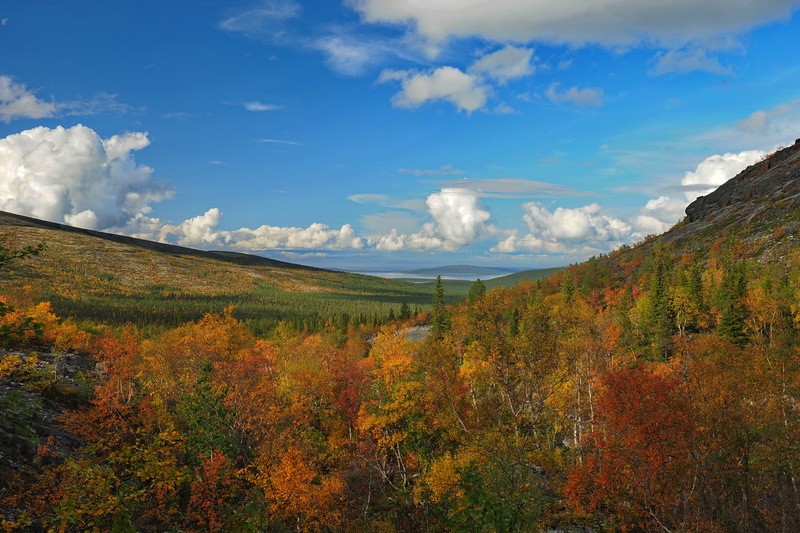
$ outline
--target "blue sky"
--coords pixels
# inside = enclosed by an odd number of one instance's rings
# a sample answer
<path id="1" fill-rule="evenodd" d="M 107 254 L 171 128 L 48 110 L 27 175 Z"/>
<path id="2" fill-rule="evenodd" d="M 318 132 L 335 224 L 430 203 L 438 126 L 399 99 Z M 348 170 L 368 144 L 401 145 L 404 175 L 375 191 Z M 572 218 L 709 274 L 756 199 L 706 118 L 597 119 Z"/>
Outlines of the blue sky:
<path id="1" fill-rule="evenodd" d="M 715 187 L 770 151 L 800 136 L 800 1 L 581 0 L 348 0 L 311 3 L 293 0 L 164 2 L 6 1 L 0 4 L 0 209 L 76 225 L 202 248 L 240 250 L 318 266 L 367 270 L 463 263 L 528 268 L 573 263 L 671 227 L 691 199 Z"/>

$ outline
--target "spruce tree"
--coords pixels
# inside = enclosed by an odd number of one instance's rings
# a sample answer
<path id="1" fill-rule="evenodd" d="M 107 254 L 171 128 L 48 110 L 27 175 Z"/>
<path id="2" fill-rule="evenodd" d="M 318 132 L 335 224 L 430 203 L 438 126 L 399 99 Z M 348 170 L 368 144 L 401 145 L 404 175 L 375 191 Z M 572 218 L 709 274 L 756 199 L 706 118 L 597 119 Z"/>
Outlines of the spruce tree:
<path id="1" fill-rule="evenodd" d="M 440 274 L 436 279 L 434 290 L 433 307 L 431 321 L 431 332 L 436 339 L 441 339 L 446 329 L 446 320 L 444 306 L 444 290 Z"/>
<path id="2" fill-rule="evenodd" d="M 565 303 L 570 304 L 573 300 L 575 293 L 575 287 L 573 283 L 569 274 L 565 274 L 562 280 L 561 289 L 564 295 L 564 299 Z"/>
<path id="3" fill-rule="evenodd" d="M 650 287 L 650 305 L 646 315 L 646 324 L 653 356 L 666 359 L 670 355 L 672 347 L 672 336 L 674 332 L 674 323 L 668 297 L 670 285 L 670 264 L 673 259 L 661 246 L 654 248 Z"/>
<path id="4" fill-rule="evenodd" d="M 484 282 L 478 278 L 471 286 L 468 295 L 468 300 L 471 305 L 476 303 L 486 292 L 486 286 Z"/>
<path id="5" fill-rule="evenodd" d="M 720 336 L 740 346 L 747 342 L 747 337 L 744 331 L 747 317 L 747 310 L 743 300 L 746 293 L 747 283 L 745 265 L 737 261 L 728 265 L 725 269 L 722 282 L 720 286 L 718 299 L 721 313 L 717 331 Z"/>

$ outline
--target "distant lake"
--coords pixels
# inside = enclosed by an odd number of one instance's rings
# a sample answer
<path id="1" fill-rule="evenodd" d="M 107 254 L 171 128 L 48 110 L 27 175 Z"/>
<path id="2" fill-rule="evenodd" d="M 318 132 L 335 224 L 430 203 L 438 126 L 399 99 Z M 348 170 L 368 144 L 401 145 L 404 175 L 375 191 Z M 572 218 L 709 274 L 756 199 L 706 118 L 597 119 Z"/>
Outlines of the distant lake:
<path id="1" fill-rule="evenodd" d="M 369 271 L 360 271 L 356 273 L 389 279 L 403 279 L 412 281 L 416 280 L 422 282 L 435 280 L 435 276 L 416 274 L 401 272 Z M 444 274 L 441 276 L 443 280 L 450 280 L 473 281 L 479 278 L 482 280 L 487 280 L 508 275 L 508 273 L 498 273 L 494 274 L 484 274 L 480 275 L 472 274 Z"/>

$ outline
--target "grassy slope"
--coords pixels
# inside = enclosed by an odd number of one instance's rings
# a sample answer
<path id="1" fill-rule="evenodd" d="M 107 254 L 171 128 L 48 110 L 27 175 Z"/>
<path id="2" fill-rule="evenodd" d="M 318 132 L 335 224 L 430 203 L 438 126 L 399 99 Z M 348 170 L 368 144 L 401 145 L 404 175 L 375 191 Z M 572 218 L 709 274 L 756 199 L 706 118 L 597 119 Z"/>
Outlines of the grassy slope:
<path id="1" fill-rule="evenodd" d="M 352 317 L 385 317 L 392 308 L 396 314 L 403 302 L 421 309 L 431 301 L 430 287 L 406 282 L 304 267 L 244 254 L 205 252 L 72 228 L 0 212 L 0 239 L 16 246 L 45 242 L 48 248 L 41 256 L 17 265 L 0 280 L 0 291 L 7 292 L 23 285 L 31 285 L 39 297 L 53 302 L 56 311 L 65 315 L 119 322 L 129 321 L 175 324 L 198 317 L 204 312 L 236 304 L 240 318 L 262 324 L 257 329 L 269 329 L 277 320 L 289 318 L 315 320 L 347 313 Z M 457 294 L 450 294 L 449 301 L 458 300 Z"/>

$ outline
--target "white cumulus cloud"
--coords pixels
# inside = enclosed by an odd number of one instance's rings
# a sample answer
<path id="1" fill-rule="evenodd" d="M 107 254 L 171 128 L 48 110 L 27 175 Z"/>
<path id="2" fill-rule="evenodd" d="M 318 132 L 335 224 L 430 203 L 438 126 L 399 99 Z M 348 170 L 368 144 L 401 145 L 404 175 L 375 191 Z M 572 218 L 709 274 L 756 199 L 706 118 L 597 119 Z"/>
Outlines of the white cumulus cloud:
<path id="1" fill-rule="evenodd" d="M 375 248 L 380 251 L 386 251 L 388 252 L 406 250 L 453 250 L 455 247 L 446 246 L 445 241 L 437 234 L 435 226 L 431 223 L 426 223 L 420 231 L 410 234 L 399 234 L 396 229 L 392 229 L 389 234 L 381 237 L 375 244 Z"/>
<path id="2" fill-rule="evenodd" d="M 149 145 L 146 133 L 128 133 L 103 139 L 90 128 L 79 125 L 71 128 L 54 128 L 38 127 L 0 139 L 0 209 L 47 220 L 95 229 L 121 228 L 151 211 L 151 204 L 172 197 L 173 191 L 169 186 L 155 179 L 151 168 L 134 163 L 133 153 Z"/>
<path id="3" fill-rule="evenodd" d="M 662 233 L 670 228 L 684 216 L 687 203 L 685 200 L 662 195 L 657 198 L 649 200 L 632 222 L 635 231 L 632 236 L 635 239 L 641 239 L 649 235 Z"/>
<path id="4" fill-rule="evenodd" d="M 52 117 L 56 111 L 56 105 L 50 101 L 49 103 L 38 99 L 25 85 L 15 82 L 12 77 L 4 75 L 0 75 L 0 120 L 7 123 L 15 119 L 24 118 L 30 118 L 34 119 Z"/>
<path id="5" fill-rule="evenodd" d="M 708 194 L 765 156 L 765 152 L 758 150 L 749 150 L 738 153 L 715 154 L 706 158 L 692 171 L 686 171 L 680 181 L 679 189 L 683 191 L 683 198 L 664 195 L 648 200 L 644 207 L 629 221 L 632 229 L 629 241 L 640 240 L 648 235 L 663 233 L 684 217 L 686 206 L 700 195 Z"/>
<path id="6" fill-rule="evenodd" d="M 523 219 L 528 227 L 529 233 L 521 236 L 513 234 L 500 241 L 491 251 L 501 253 L 513 253 L 521 251 L 565 255 L 590 254 L 608 251 L 628 241 L 630 237 L 632 228 L 627 222 L 603 213 L 601 207 L 596 203 L 576 208 L 558 207 L 552 211 L 539 202 L 529 202 L 522 205 L 524 212 Z"/>
<path id="7" fill-rule="evenodd" d="M 408 250 L 437 250 L 451 251 L 473 243 L 483 236 L 498 231 L 488 225 L 491 215 L 482 205 L 476 192 L 465 189 L 445 188 L 428 196 L 426 203 L 432 222 L 425 223 L 420 231 L 408 234 L 401 234 L 395 229 L 377 239 L 375 243 L 376 249 L 385 251 Z"/>
<path id="8" fill-rule="evenodd" d="M 687 200 L 693 200 L 699 196 L 707 194 L 765 156 L 766 152 L 758 150 L 749 150 L 738 153 L 729 153 L 712 155 L 699 164 L 695 171 L 687 171 L 681 180 L 681 186 L 687 189 L 685 195 Z"/>
<path id="9" fill-rule="evenodd" d="M 484 108 L 493 92 L 491 83 L 504 84 L 509 81 L 531 75 L 536 71 L 533 65 L 534 55 L 533 49 L 508 45 L 501 49 L 482 56 L 469 66 L 465 71 L 452 66 L 444 66 L 426 71 L 384 69 L 378 79 L 378 84 L 394 81 L 401 83 L 401 90 L 392 99 L 394 106 L 404 108 L 414 108 L 431 101 L 448 101 L 461 111 L 473 112 Z M 505 102 L 494 107 L 495 114 L 511 114 L 516 111 Z"/>
<path id="10" fill-rule="evenodd" d="M 102 139 L 93 129 L 79 125 L 71 128 L 53 128 L 39 127 L 0 139 L 0 209 L 29 216 L 91 229 L 112 231 L 146 239 L 198 247 L 218 247 L 245 250 L 298 249 L 361 249 L 365 244 L 348 223 L 335 230 L 316 222 L 305 228 L 264 225 L 254 229 L 242 228 L 231 231 L 218 228 L 223 215 L 220 209 L 215 208 L 177 224 L 167 224 L 149 215 L 153 203 L 170 198 L 173 194 L 171 187 L 156 179 L 151 168 L 134 162 L 133 153 L 147 147 L 150 142 L 145 133 L 133 132 Z"/>
<path id="11" fill-rule="evenodd" d="M 699 164 L 695 170 L 685 172 L 681 179 L 680 186 L 684 194 L 684 198 L 677 198 L 665 195 L 649 200 L 631 222 L 634 230 L 631 236 L 633 240 L 639 240 L 650 234 L 660 234 L 667 230 L 684 217 L 686 206 L 700 195 L 708 194 L 738 174 L 746 168 L 763 158 L 766 152 L 758 150 L 750 150 L 737 153 L 716 154 L 708 157 Z"/>
<path id="12" fill-rule="evenodd" d="M 530 202 L 523 205 L 525 212 L 523 218 L 532 234 L 545 239 L 561 241 L 590 242 L 621 241 L 631 229 L 629 225 L 618 219 L 602 214 L 600 206 L 595 203 L 577 208 L 568 208 L 558 207 L 552 213 L 542 204 L 538 202 Z"/>
<path id="13" fill-rule="evenodd" d="M 766 152 L 759 150 L 748 150 L 737 153 L 715 154 L 704 159 L 694 170 L 685 172 L 681 178 L 675 177 L 675 185 L 668 189 L 680 191 L 681 195 L 663 195 L 649 199 L 637 213 L 622 218 L 606 214 L 599 204 L 595 203 L 577 208 L 557 207 L 551 211 L 543 203 L 531 202 L 523 205 L 523 219 L 528 227 L 528 233 L 521 235 L 514 233 L 505 237 L 492 248 L 491 252 L 504 253 L 532 252 L 555 256 L 562 256 L 563 260 L 581 259 L 589 255 L 610 251 L 622 244 L 639 241 L 649 235 L 664 233 L 684 217 L 686 206 L 698 196 L 709 193 L 748 167 L 763 158 Z M 760 128 L 765 127 L 766 122 L 773 119 L 773 113 L 753 114 L 748 120 L 755 123 L 747 127 Z"/>
<path id="14" fill-rule="evenodd" d="M 402 89 L 391 99 L 394 106 L 404 108 L 413 108 L 418 107 L 428 102 L 440 100 L 449 102 L 461 111 L 473 112 L 484 107 L 488 99 L 491 89 L 483 84 L 479 76 L 466 73 L 455 67 L 445 66 L 426 72 L 384 70 L 379 77 L 378 82 L 383 83 L 391 81 L 400 81 Z"/>
<path id="15" fill-rule="evenodd" d="M 151 226 L 153 233 L 150 237 L 165 242 L 175 243 L 185 246 L 208 247 L 217 247 L 253 251 L 285 249 L 291 250 L 304 249 L 359 249 L 364 246 L 363 239 L 357 236 L 350 224 L 345 224 L 339 229 L 330 229 L 326 224 L 314 223 L 306 228 L 263 225 L 256 228 L 241 228 L 234 230 L 222 230 L 217 228 L 224 214 L 217 208 L 212 208 L 205 213 L 186 220 L 178 225 Z"/>
<path id="16" fill-rule="evenodd" d="M 514 253 L 522 251 L 537 252 L 552 254 L 566 254 L 570 253 L 567 247 L 562 243 L 555 241 L 546 241 L 531 234 L 527 234 L 523 236 L 511 235 L 499 242 L 491 251 L 501 253 Z"/>
<path id="17" fill-rule="evenodd" d="M 205 213 L 191 218 L 176 226 L 170 225 L 165 225 L 159 229 L 159 240 L 166 242 L 171 237 L 176 238 L 178 244 L 186 246 L 205 246 L 221 244 L 223 237 L 216 229 L 222 217 L 222 212 L 217 208 L 212 208 Z"/>
<path id="18" fill-rule="evenodd" d="M 223 242 L 238 249 L 251 250 L 292 249 L 359 249 L 363 247 L 363 240 L 356 235 L 352 227 L 348 223 L 337 229 L 330 229 L 326 224 L 314 223 L 306 228 L 290 227 L 280 227 L 264 225 L 254 229 L 244 228 L 232 231 L 221 232 Z"/>
<path id="19" fill-rule="evenodd" d="M 430 195 L 426 201 L 429 211 L 435 222 L 437 230 L 447 242 L 457 246 L 465 245 L 475 241 L 478 235 L 486 230 L 486 224 L 490 218 L 490 214 L 481 205 L 477 195 L 470 190 L 450 188 Z"/>

